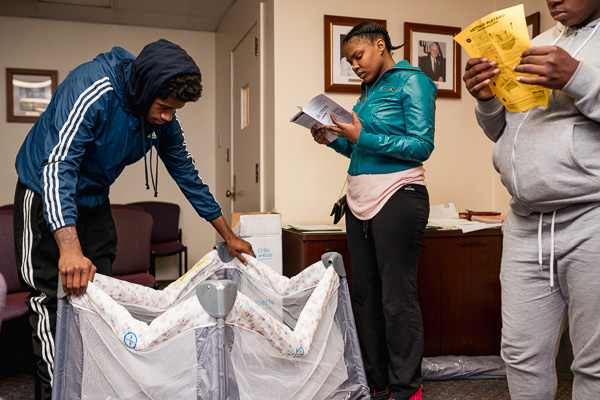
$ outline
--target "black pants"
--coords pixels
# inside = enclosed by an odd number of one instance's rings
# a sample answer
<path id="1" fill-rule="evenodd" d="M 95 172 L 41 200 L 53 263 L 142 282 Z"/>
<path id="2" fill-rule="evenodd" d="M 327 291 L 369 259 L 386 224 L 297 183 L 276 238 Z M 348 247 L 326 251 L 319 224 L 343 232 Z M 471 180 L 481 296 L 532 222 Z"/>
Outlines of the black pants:
<path id="1" fill-rule="evenodd" d="M 417 272 L 420 247 L 429 215 L 429 198 L 427 188 L 421 185 L 408 185 L 399 189 L 388 201 L 375 217 L 366 221 L 360 220 L 349 211 L 346 215 L 347 238 L 352 267 L 353 293 L 353 306 L 368 383 L 372 391 L 382 391 L 389 386 L 394 399 L 409 399 L 421 385 L 421 365 L 423 350 L 423 324 L 417 294 Z"/>
<path id="2" fill-rule="evenodd" d="M 56 322 L 59 249 L 43 215 L 43 199 L 19 182 L 16 187 L 14 206 L 14 231 L 17 265 L 21 282 L 32 290 L 27 299 L 34 351 L 37 361 L 37 371 L 43 394 L 36 393 L 36 397 L 51 398 L 51 392 L 55 351 L 54 344 Z M 111 265 L 115 257 L 117 238 L 108 200 L 99 207 L 78 217 L 77 231 L 83 254 L 90 259 L 97 269 L 97 273 L 110 275 Z"/>

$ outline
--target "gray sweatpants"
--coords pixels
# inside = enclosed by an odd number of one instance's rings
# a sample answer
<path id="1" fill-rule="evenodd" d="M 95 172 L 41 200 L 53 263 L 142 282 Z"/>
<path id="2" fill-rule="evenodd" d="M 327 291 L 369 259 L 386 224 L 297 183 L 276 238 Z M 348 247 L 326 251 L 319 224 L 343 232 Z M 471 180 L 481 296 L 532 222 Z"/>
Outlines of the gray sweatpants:
<path id="1" fill-rule="evenodd" d="M 545 400 L 554 398 L 557 387 L 555 364 L 559 341 L 562 333 L 568 323 L 573 347 L 574 359 L 572 370 L 574 374 L 573 399 L 578 400 L 600 399 L 600 204 L 588 204 L 565 208 L 556 212 L 554 222 L 552 213 L 543 214 L 540 231 L 540 213 L 524 217 L 509 213 L 503 227 L 504 232 L 501 274 L 502 296 L 502 345 L 501 354 L 506 364 L 509 387 L 512 400 L 526 399 Z M 550 275 L 549 266 L 552 243 L 554 243 L 554 289 L 550 288 Z M 543 260 L 543 270 L 540 270 L 538 259 L 540 252 Z M 538 234 L 541 230 L 542 238 L 541 252 L 539 248 Z M 552 241 L 552 224 L 555 236 Z"/>

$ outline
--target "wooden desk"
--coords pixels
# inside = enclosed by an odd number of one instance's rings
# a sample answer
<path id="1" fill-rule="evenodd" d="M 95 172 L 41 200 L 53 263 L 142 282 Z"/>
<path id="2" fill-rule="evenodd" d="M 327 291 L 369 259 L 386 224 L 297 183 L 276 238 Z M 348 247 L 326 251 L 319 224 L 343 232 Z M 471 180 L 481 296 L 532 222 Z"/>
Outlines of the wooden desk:
<path id="1" fill-rule="evenodd" d="M 351 265 L 345 233 L 310 234 L 302 233 L 287 229 L 282 229 L 283 275 L 289 277 L 295 276 L 305 268 L 321 260 L 322 255 L 327 252 L 333 251 L 341 254 L 344 262 L 350 291 L 352 294 Z"/>
<path id="2" fill-rule="evenodd" d="M 424 356 L 451 355 L 498 355 L 500 347 L 501 321 L 499 272 L 502 247 L 502 233 L 498 228 L 464 234 L 460 231 L 426 231 L 420 255 L 418 278 L 419 301 L 422 311 L 425 336 Z M 284 229 L 282 234 L 283 246 L 283 275 L 294 276 L 304 268 L 320 260 L 322 254 L 328 251 L 337 251 L 343 256 L 349 284 L 352 285 L 351 266 L 345 234 L 306 234 Z"/>

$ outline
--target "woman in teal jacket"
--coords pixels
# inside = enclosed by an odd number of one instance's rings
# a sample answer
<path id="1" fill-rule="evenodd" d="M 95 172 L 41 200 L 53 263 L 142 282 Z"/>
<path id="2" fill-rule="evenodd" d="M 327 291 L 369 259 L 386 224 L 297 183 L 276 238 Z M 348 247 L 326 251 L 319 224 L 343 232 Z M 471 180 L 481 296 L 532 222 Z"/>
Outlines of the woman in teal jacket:
<path id="1" fill-rule="evenodd" d="M 387 31 L 379 25 L 371 22 L 364 22 L 354 27 L 344 39 L 344 52 L 354 71 L 363 81 L 360 99 L 353 109 L 353 122 L 347 125 L 332 118 L 335 125 L 323 127 L 339 137 L 331 143 L 325 137 L 325 132 L 314 127 L 311 131 L 315 140 L 350 158 L 347 196 L 349 211 L 346 215 L 347 236 L 352 266 L 354 309 L 367 378 L 374 399 L 421 399 L 421 364 L 423 349 L 423 328 L 416 287 L 419 250 L 429 214 L 429 198 L 425 184 L 423 162 L 428 159 L 433 149 L 436 89 L 435 84 L 417 68 L 404 61 L 395 63 L 389 51 L 400 48 L 392 46 Z"/>

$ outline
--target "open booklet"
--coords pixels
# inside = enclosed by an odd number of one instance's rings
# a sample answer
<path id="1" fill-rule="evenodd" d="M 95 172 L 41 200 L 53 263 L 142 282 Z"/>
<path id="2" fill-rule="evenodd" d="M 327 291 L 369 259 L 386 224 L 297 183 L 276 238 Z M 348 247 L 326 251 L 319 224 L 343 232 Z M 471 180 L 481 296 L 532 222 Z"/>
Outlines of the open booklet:
<path id="1" fill-rule="evenodd" d="M 323 125 L 334 125 L 329 114 L 333 114 L 336 119 L 345 123 L 352 123 L 352 118 L 351 113 L 335 102 L 324 94 L 320 94 L 311 99 L 304 108 L 300 107 L 300 111 L 291 118 L 290 121 L 309 129 L 316 125 L 318 129 Z M 326 130 L 325 138 L 331 142 L 337 139 L 337 136 Z"/>

